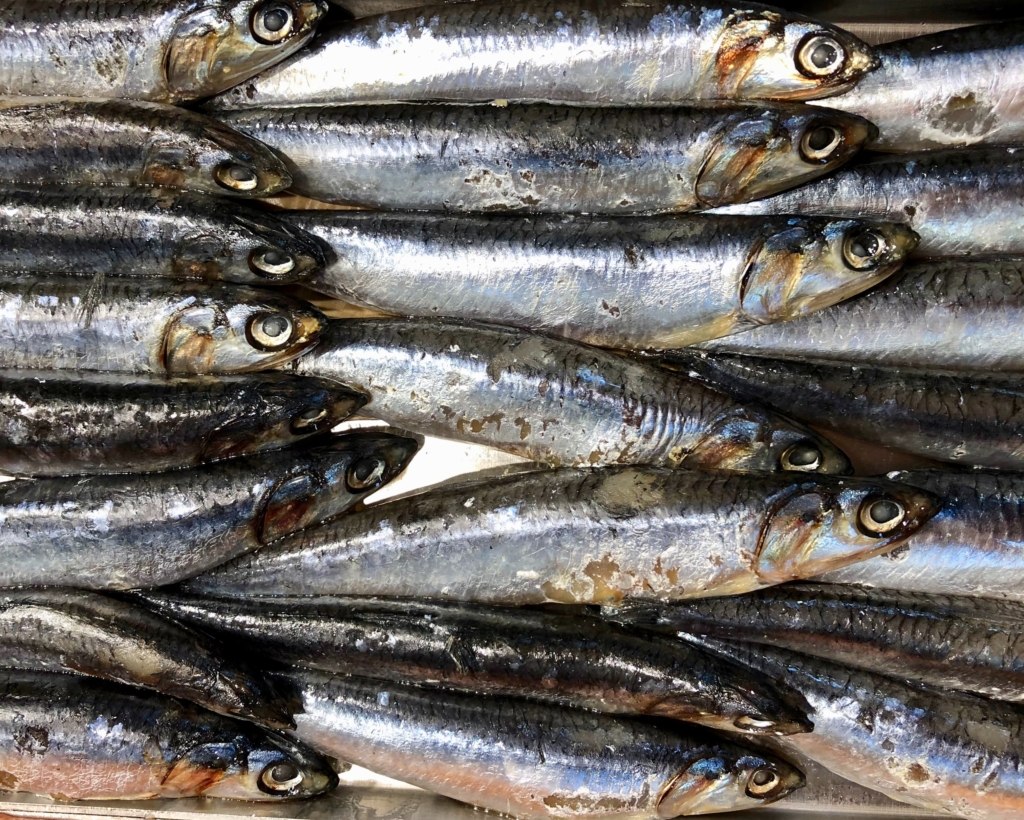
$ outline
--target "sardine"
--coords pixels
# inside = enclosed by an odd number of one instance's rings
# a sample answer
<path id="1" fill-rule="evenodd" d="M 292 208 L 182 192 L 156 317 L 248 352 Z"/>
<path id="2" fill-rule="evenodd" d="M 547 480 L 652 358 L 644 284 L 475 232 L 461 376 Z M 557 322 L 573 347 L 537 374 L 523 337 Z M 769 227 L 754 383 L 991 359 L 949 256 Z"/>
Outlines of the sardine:
<path id="1" fill-rule="evenodd" d="M 680 642 L 636 634 L 593 618 L 567 616 L 524 610 L 372 599 L 318 598 L 226 600 L 153 593 L 144 594 L 145 602 L 167 616 L 269 659 L 289 664 L 385 680 L 546 701 L 608 713 L 657 716 L 755 735 L 811 731 L 812 725 L 769 684 L 753 678 L 742 669 Z"/>
<path id="2" fill-rule="evenodd" d="M 784 760 L 725 741 L 695 728 L 665 728 L 624 718 L 523 701 L 417 688 L 297 669 L 281 679 L 291 683 L 302 703 L 296 736 L 323 753 L 458 800 L 528 820 L 650 820 L 747 808 L 773 803 L 805 785 L 802 773 Z"/>
<path id="3" fill-rule="evenodd" d="M 792 469 L 807 472 L 841 473 L 850 471 L 847 457 L 817 433 L 753 404 L 742 405 L 681 376 L 595 348 L 514 329 L 423 320 L 375 320 L 332 321 L 320 345 L 290 366 L 297 373 L 341 381 L 371 396 L 365 413 L 412 432 L 487 445 L 554 466 L 602 466 L 612 464 L 698 465 L 743 470 Z"/>
<path id="4" fill-rule="evenodd" d="M 341 594 L 444 599 L 514 605 L 547 603 L 615 605 L 626 599 L 670 599 L 736 594 L 817 574 L 885 552 L 922 526 L 938 511 L 940 501 L 925 491 L 878 480 L 633 468 L 547 471 L 438 489 L 400 500 L 377 504 L 364 511 L 293 535 L 195 578 L 185 586 L 190 592 L 220 596 Z"/>
<path id="5" fill-rule="evenodd" d="M 326 325 L 326 317 L 311 306 L 275 292 L 228 285 L 51 276 L 0 278 L 0 368 L 88 370 L 181 375 L 249 372 L 285 363 L 313 345 Z"/>
<path id="6" fill-rule="evenodd" d="M 328 7 L 323 0 L 167 0 L 125 3 L 121 0 L 42 0 L 4 0 L 0 7 L 0 95 L 65 96 L 98 99 L 116 98 L 176 103 L 213 95 L 249 78 L 291 55 L 309 40 Z"/>
<path id="7" fill-rule="evenodd" d="M 126 589 L 175 583 L 314 523 L 339 515 L 402 471 L 419 446 L 415 440 L 387 434 L 346 434 L 328 445 L 256 455 L 193 469 L 154 474 L 17 481 L 0 485 L 0 586 L 49 585 L 97 589 Z"/>
<path id="8" fill-rule="evenodd" d="M 576 108 L 541 106 L 463 106 L 385 105 L 289 108 L 222 113 L 223 123 L 278 150 L 285 157 L 294 192 L 322 201 L 392 210 L 635 213 L 683 212 L 766 196 L 828 173 L 851 158 L 873 131 L 869 122 L 853 115 L 794 105 L 653 109 Z"/>
<path id="9" fill-rule="evenodd" d="M 153 472 L 202 464 L 286 446 L 333 427 L 363 406 L 366 398 L 335 383 L 277 373 L 183 379 L 95 372 L 8 370 L 0 372 L 0 473 L 18 476 L 61 476 L 83 474 Z"/>
<path id="10" fill-rule="evenodd" d="M 0 274 L 160 277 L 178 279 L 218 280 L 246 284 L 288 284 L 305 278 L 325 267 L 324 251 L 318 242 L 271 213 L 197 193 L 172 190 L 25 188 L 0 190 L 0 242 L 6 251 L 0 259 Z"/>
<path id="11" fill-rule="evenodd" d="M 0 184 L 38 186 L 159 186 L 217 194 L 251 197 L 269 196 L 287 189 L 292 181 L 280 157 L 264 145 L 203 114 L 159 103 L 20 97 L 0 99 Z"/>
<path id="12" fill-rule="evenodd" d="M 319 795 L 336 787 L 338 780 L 327 761 L 304 746 L 256 726 L 160 695 L 83 677 L 49 673 L 0 671 L 0 769 L 4 774 L 2 788 L 7 791 L 28 792 L 60 800 L 168 798 L 202 796 L 268 801 Z"/>
<path id="13" fill-rule="evenodd" d="M 774 322 L 791 320 L 839 302 L 871 287 L 897 270 L 917 239 L 903 226 L 857 220 L 683 216 L 637 218 L 462 216 L 312 211 L 289 213 L 289 221 L 323 240 L 332 249 L 328 267 L 305 284 L 332 296 L 399 315 L 491 321 L 567 336 L 587 343 L 620 348 L 682 346 Z"/>

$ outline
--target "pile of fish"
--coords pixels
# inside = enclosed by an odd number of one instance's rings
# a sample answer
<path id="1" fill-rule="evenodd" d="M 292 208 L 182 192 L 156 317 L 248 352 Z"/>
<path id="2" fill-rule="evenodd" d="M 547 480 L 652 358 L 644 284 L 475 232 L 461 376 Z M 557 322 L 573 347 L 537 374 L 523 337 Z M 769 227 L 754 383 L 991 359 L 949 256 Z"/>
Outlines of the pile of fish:
<path id="1" fill-rule="evenodd" d="M 837 27 L 780 9 L 730 0 L 486 0 L 417 8 L 414 0 L 274 0 L 8 0 L 0 5 L 0 430 L 0 628 L 0 789 L 71 800 L 201 797 L 277 801 L 327 794 L 353 764 L 475 806 L 532 820 L 657 820 L 767 806 L 801 789 L 805 759 L 903 803 L 971 820 L 1020 820 L 1024 806 L 1024 343 L 1024 23 L 978 26 L 872 47 Z M 374 498 L 411 463 L 428 436 L 486 446 L 519 458 L 520 468 Z M 900 451 L 909 470 L 860 476 L 831 434 Z"/>

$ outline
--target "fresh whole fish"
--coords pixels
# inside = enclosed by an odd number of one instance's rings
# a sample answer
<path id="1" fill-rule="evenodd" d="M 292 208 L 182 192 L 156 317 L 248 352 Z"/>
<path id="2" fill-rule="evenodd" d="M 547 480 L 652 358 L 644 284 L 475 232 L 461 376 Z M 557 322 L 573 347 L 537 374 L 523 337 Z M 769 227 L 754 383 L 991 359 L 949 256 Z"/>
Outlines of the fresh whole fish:
<path id="1" fill-rule="evenodd" d="M 1024 702 L 1024 606 L 1018 603 L 957 596 L 932 595 L 831 584 L 789 584 L 745 595 L 655 605 L 639 604 L 612 611 L 612 617 L 628 626 L 696 634 L 781 647 L 896 678 L 916 681 L 936 688 L 971 692 L 1000 700 Z"/>
<path id="2" fill-rule="evenodd" d="M 839 302 L 875 285 L 896 271 L 917 240 L 905 227 L 860 220 L 699 216 L 637 217 L 527 217 L 309 211 L 288 214 L 290 221 L 330 246 L 329 264 L 305 284 L 326 294 L 400 315 L 491 321 L 567 336 L 587 343 L 618 348 L 682 346 L 764 324 L 787 321 Z"/>
<path id="3" fill-rule="evenodd" d="M 225 564 L 187 583 L 189 592 L 219 596 L 332 594 L 457 600 L 512 605 L 553 603 L 614 605 L 626 599 L 670 599 L 736 594 L 813 575 L 886 552 L 928 521 L 938 510 L 940 501 L 929 493 L 885 481 L 777 474 L 750 474 L 640 468 L 547 471 L 439 489 L 377 506 L 302 532 Z"/>
<path id="4" fill-rule="evenodd" d="M 0 242 L 6 250 L 0 261 L 0 274 L 160 277 L 178 279 L 219 280 L 245 284 L 287 284 L 303 279 L 324 267 L 325 257 L 319 243 L 272 214 L 198 193 L 172 190 L 24 188 L 0 190 Z"/>
<path id="5" fill-rule="evenodd" d="M 0 486 L 0 586 L 49 585 L 95 589 L 125 589 L 172 584 L 314 523 L 339 515 L 401 472 L 419 446 L 415 440 L 387 434 L 367 433 L 342 436 L 332 443 L 314 448 L 265 453 L 193 469 L 154 474 L 14 481 Z"/>
<path id="6" fill-rule="evenodd" d="M 302 703 L 296 736 L 323 753 L 455 799 L 526 820 L 556 818 L 571 820 L 648 820 L 748 808 L 775 802 L 805 785 L 802 773 L 782 759 L 728 742 L 697 729 L 665 728 L 624 718 L 523 701 L 417 688 L 297 669 L 281 679 L 291 683 Z"/>
<path id="7" fill-rule="evenodd" d="M 0 278 L 0 368 L 114 371 L 124 373 L 149 373 L 173 376 L 248 372 L 285 363 L 315 343 L 328 320 L 313 307 L 275 292 L 227 285 L 51 276 Z"/>
<path id="8" fill-rule="evenodd" d="M 280 157 L 264 145 L 203 114 L 163 104 L 142 102 L 15 97 L 0 99 L 0 184 L 38 186 L 159 186 L 217 194 L 250 197 L 269 196 L 288 188 L 292 181 Z"/>
<path id="9" fill-rule="evenodd" d="M 64 801 L 163 798 L 203 796 L 268 801 L 314 796 L 332 790 L 339 781 L 327 761 L 302 745 L 248 723 L 229 718 L 168 697 L 77 676 L 35 672 L 0 672 L 0 769 L 4 774 L 3 790 L 33 793 Z"/>
<path id="10" fill-rule="evenodd" d="M 5 0 L 0 7 L 0 95 L 66 96 L 97 99 L 118 98 L 175 103 L 213 95 L 249 78 L 295 52 L 310 39 L 328 6 L 321 0 L 163 0 L 132 3 L 115 0 L 88 2 L 81 0 Z"/>
<path id="11" fill-rule="evenodd" d="M 334 672 L 488 694 L 523 697 L 610 713 L 656 716 L 698 723 L 714 728 L 759 735 L 811 731 L 811 723 L 768 684 L 755 679 L 743 670 L 677 641 L 635 634 L 595 619 L 515 609 L 384 600 L 321 597 L 286 599 L 213 599 L 153 593 L 143 597 L 162 614 L 272 660 Z"/>
<path id="12" fill-rule="evenodd" d="M 742 405 L 681 376 L 595 348 L 514 329 L 428 320 L 377 319 L 332 321 L 319 346 L 291 366 L 296 373 L 341 381 L 372 397 L 365 413 L 412 432 L 487 445 L 554 466 L 602 466 L 612 464 L 697 465 L 742 470 L 792 469 L 807 472 L 841 473 L 850 471 L 848 459 L 828 441 L 808 429 L 753 404 Z"/>
<path id="13" fill-rule="evenodd" d="M 328 430 L 362 407 L 366 398 L 335 383 L 277 373 L 182 379 L 100 372 L 0 370 L 0 473 L 18 476 L 57 476 L 85 474 L 152 472 L 187 467 L 283 447 Z"/>
<path id="14" fill-rule="evenodd" d="M 285 157 L 294 192 L 323 201 L 391 210 L 635 213 L 682 212 L 766 196 L 823 175 L 849 160 L 872 133 L 873 125 L 856 116 L 796 105 L 652 109 L 577 108 L 542 106 L 459 106 L 383 105 L 285 108 L 223 113 L 221 121 L 280 152 Z"/>
<path id="15" fill-rule="evenodd" d="M 801 362 L 717 353 L 712 355 L 682 350 L 672 356 L 671 364 L 690 377 L 742 400 L 756 401 L 787 412 L 803 422 L 908 453 L 957 464 L 1012 470 L 1024 470 L 1024 379 L 1015 374 L 982 374 L 902 368 L 886 368 L 840 363 Z"/>

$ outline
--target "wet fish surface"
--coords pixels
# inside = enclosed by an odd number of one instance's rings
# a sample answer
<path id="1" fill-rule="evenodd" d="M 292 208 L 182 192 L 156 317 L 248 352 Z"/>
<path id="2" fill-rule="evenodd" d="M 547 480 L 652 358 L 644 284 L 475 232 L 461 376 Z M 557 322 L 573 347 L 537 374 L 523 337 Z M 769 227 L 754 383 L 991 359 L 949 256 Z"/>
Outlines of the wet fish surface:
<path id="1" fill-rule="evenodd" d="M 260 454 L 199 468 L 154 474 L 17 481 L 0 486 L 0 585 L 50 585 L 97 589 L 125 589 L 172 584 L 308 525 L 339 515 L 401 472 L 418 447 L 416 440 L 375 433 L 346 435 L 329 444 L 313 448 Z"/>
<path id="2" fill-rule="evenodd" d="M 285 157 L 294 192 L 322 201 L 389 210 L 420 210 L 462 212 L 576 212 L 622 214 L 680 212 L 729 204 L 772 194 L 829 172 L 849 160 L 872 133 L 871 123 L 852 115 L 792 104 L 769 107 L 742 106 L 654 109 L 577 108 L 538 105 L 480 106 L 401 105 L 306 107 L 227 112 L 219 116 L 226 125 L 270 146 Z"/>
<path id="3" fill-rule="evenodd" d="M 285 363 L 315 343 L 328 320 L 319 311 L 305 303 L 270 291 L 231 285 L 198 283 L 49 276 L 45 277 L 0 277 L 0 368 L 86 370 L 157 374 L 173 376 L 245 373 Z"/>
<path id="4" fill-rule="evenodd" d="M 235 645 L 246 647 L 267 659 L 332 672 L 488 694 L 523 697 L 610 713 L 658 716 L 749 734 L 785 734 L 812 729 L 805 716 L 771 687 L 734 666 L 677 641 L 636 634 L 599 620 L 516 609 L 356 598 L 212 599 L 152 592 L 143 599 L 160 613 Z"/>
<path id="5" fill-rule="evenodd" d="M 315 349 L 291 365 L 292 372 L 340 381 L 372 397 L 364 413 L 411 432 L 487 445 L 553 466 L 602 466 L 611 464 L 698 465 L 743 470 L 793 469 L 808 472 L 842 473 L 850 470 L 848 459 L 835 447 L 811 430 L 750 403 L 742 405 L 681 376 L 595 348 L 514 329 L 439 321 L 438 320 L 334 320 Z"/>
<path id="6" fill-rule="evenodd" d="M 0 473 L 23 477 L 148 472 L 195 466 L 219 460 L 282 448 L 328 430 L 359 409 L 366 398 L 335 383 L 271 372 L 250 375 L 169 379 L 159 376 L 77 371 L 0 370 Z"/>
<path id="7" fill-rule="evenodd" d="M 878 283 L 897 270 L 917 239 L 904 227 L 861 220 L 695 216 L 643 217 L 528 217 L 308 211 L 288 213 L 289 221 L 325 242 L 331 248 L 329 265 L 305 284 L 320 292 L 398 315 L 492 321 L 565 336 L 591 344 L 618 348 L 682 346 L 778 321 L 788 321 L 843 300 Z"/>
<path id="8" fill-rule="evenodd" d="M 669 599 L 734 594 L 810 576 L 885 552 L 927 522 L 938 510 L 939 500 L 924 491 L 886 482 L 818 476 L 731 473 L 633 468 L 549 471 L 438 489 L 371 508 L 282 540 L 197 577 L 185 586 L 190 592 L 216 596 L 332 594 L 453 600 L 515 605 L 548 603 L 615 605 L 626 599 Z"/>
<path id="9" fill-rule="evenodd" d="M 7 774 L 3 787 L 6 791 L 27 792 L 61 800 L 169 798 L 203 796 L 265 801 L 314 796 L 334 789 L 338 780 L 327 761 L 304 746 L 256 726 L 157 694 L 83 677 L 50 673 L 0 671 L 0 767 Z"/>
<path id="10" fill-rule="evenodd" d="M 205 115 L 169 105 L 135 101 L 87 100 L 33 97 L 12 97 L 0 100 L 0 184 L 38 186 L 159 186 L 227 196 L 260 197 L 278 193 L 288 188 L 292 181 L 280 157 L 266 146 Z"/>
<path id="11" fill-rule="evenodd" d="M 286 676 L 302 701 L 302 712 L 296 716 L 298 738 L 321 752 L 453 798 L 522 818 L 578 818 L 582 820 L 638 820 L 725 811 L 768 804 L 788 795 L 805 784 L 802 772 L 778 757 L 760 753 L 694 729 L 668 729 L 623 718 L 510 699 L 422 689 L 297 669 Z"/>
<path id="12" fill-rule="evenodd" d="M 117 98 L 176 103 L 213 95 L 249 78 L 295 52 L 310 39 L 328 6 L 321 0 L 205 0 L 159 0 L 152 2 L 57 0 L 5 0 L 0 7 L 0 95 L 64 96 L 97 99 Z"/>

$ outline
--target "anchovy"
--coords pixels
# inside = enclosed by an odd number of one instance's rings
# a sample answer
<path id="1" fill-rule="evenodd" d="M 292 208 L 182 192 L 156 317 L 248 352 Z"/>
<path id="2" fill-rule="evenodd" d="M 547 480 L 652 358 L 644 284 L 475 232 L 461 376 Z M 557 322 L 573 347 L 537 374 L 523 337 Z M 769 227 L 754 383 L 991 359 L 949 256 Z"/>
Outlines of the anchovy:
<path id="1" fill-rule="evenodd" d="M 157 694 L 82 677 L 52 673 L 0 671 L 0 769 L 3 773 L 3 790 L 43 795 L 60 800 L 117 800 L 203 796 L 265 801 L 314 796 L 332 790 L 339 781 L 326 760 L 304 746 L 256 726 Z"/>
<path id="2" fill-rule="evenodd" d="M 361 408 L 366 398 L 335 383 L 277 373 L 183 379 L 95 372 L 8 370 L 0 372 L 0 473 L 18 476 L 62 476 L 80 474 L 155 472 L 182 467 L 193 467 L 222 459 L 278 449 L 331 428 Z"/>
<path id="3" fill-rule="evenodd" d="M 960 150 L 930 151 L 894 156 L 885 155 L 859 160 L 824 178 L 762 200 L 718 209 L 717 213 L 762 215 L 795 213 L 846 218 L 874 218 L 907 224 L 921 237 L 916 256 L 923 258 L 966 257 L 1017 254 L 1024 255 L 1024 149 L 1011 146 Z"/>
<path id="4" fill-rule="evenodd" d="M 802 773 L 784 760 L 728 742 L 697 729 L 665 728 L 633 720 L 517 700 L 422 689 L 296 669 L 280 679 L 291 684 L 302 703 L 296 737 L 323 753 L 473 805 L 527 819 L 647 820 L 754 807 L 777 801 L 805 785 Z"/>
<path id="5" fill-rule="evenodd" d="M 193 469 L 145 475 L 41 479 L 0 484 L 0 586 L 49 585 L 97 589 L 126 589 L 175 583 L 307 526 L 340 514 L 400 473 L 419 446 L 414 439 L 376 433 L 346 435 L 327 445 L 303 450 L 266 453 Z"/>
<path id="6" fill-rule="evenodd" d="M 156 593 L 145 594 L 144 600 L 162 614 L 271 659 L 289 664 L 379 679 L 545 701 L 615 714 L 648 715 L 698 723 L 714 728 L 759 735 L 810 731 L 812 727 L 802 712 L 787 702 L 771 685 L 748 676 L 744 670 L 687 645 L 658 637 L 637 635 L 601 620 L 523 610 L 370 599 L 319 598 L 223 600 Z"/>
<path id="7" fill-rule="evenodd" d="M 237 286 L 116 279 L 53 277 L 0 277 L 0 368 L 88 370 L 181 375 L 249 372 L 285 363 L 313 345 L 326 325 L 326 317 L 310 305 L 274 292 Z"/>
<path id="8" fill-rule="evenodd" d="M 904 227 L 859 220 L 832 221 L 787 217 L 774 219 L 683 216 L 637 218 L 461 216 L 311 211 L 289 213 L 289 221 L 324 241 L 332 250 L 328 266 L 305 283 L 319 292 L 399 315 L 493 321 L 547 332 L 598 345 L 621 348 L 682 346 L 778 321 L 788 321 L 839 302 L 877 284 L 897 270 L 917 239 Z"/>
<path id="9" fill-rule="evenodd" d="M 291 366 L 294 372 L 340 381 L 372 396 L 365 413 L 412 432 L 487 445 L 554 466 L 602 466 L 612 464 L 698 465 L 745 470 L 793 469 L 808 472 L 842 473 L 850 470 L 847 458 L 822 437 L 756 405 L 742 405 L 675 374 L 577 343 L 493 326 L 392 319 L 332 321 L 319 346 Z"/>
<path id="10" fill-rule="evenodd" d="M 631 468 L 604 469 L 547 471 L 438 489 L 371 508 L 284 539 L 195 578 L 185 586 L 190 592 L 219 596 L 332 594 L 430 598 L 502 604 L 617 604 L 625 599 L 670 599 L 735 594 L 814 575 L 886 552 L 928 521 L 940 508 L 937 497 L 899 484 L 861 479 Z"/>
<path id="11" fill-rule="evenodd" d="M 251 197 L 269 196 L 289 188 L 292 180 L 280 157 L 266 146 L 205 115 L 160 103 L 23 97 L 0 98 L 0 184 L 38 186 L 160 186 L 215 194 Z"/>
<path id="12" fill-rule="evenodd" d="M 222 113 L 221 121 L 280 152 L 285 157 L 294 192 L 319 200 L 389 210 L 633 213 L 682 212 L 766 196 L 828 173 L 850 159 L 870 135 L 873 127 L 858 116 L 795 105 L 654 109 L 575 108 L 543 106 L 489 106 L 383 105 L 285 108 Z"/>

